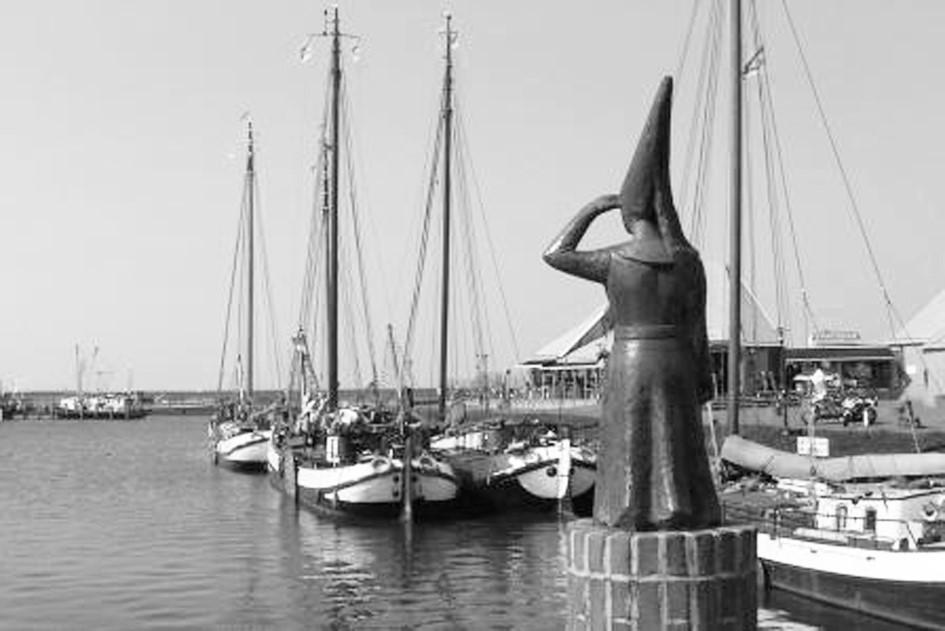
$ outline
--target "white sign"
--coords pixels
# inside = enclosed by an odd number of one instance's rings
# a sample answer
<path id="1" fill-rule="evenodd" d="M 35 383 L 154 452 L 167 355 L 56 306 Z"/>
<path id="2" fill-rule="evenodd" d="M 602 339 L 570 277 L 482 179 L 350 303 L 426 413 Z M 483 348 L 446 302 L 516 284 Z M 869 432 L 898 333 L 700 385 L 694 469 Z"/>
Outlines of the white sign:
<path id="1" fill-rule="evenodd" d="M 848 330 L 823 329 L 812 333 L 809 337 L 809 346 L 856 345 L 861 342 L 861 336 L 858 331 Z"/>
<path id="2" fill-rule="evenodd" d="M 797 453 L 800 455 L 812 455 L 816 457 L 829 457 L 829 439 L 824 437 L 817 437 L 813 438 L 800 435 L 797 439 Z"/>

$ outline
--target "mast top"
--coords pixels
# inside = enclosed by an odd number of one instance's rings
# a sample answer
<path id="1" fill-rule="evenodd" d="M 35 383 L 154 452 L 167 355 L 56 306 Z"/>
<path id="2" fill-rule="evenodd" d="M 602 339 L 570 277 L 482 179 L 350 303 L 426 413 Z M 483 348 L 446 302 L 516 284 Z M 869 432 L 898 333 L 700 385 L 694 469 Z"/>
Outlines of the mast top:
<path id="1" fill-rule="evenodd" d="M 458 38 L 458 33 L 452 26 L 452 15 L 448 12 L 444 12 L 443 14 L 445 21 L 445 28 L 439 32 L 445 36 L 446 60 L 448 69 L 452 67 L 452 50 L 456 45 Z"/>
<path id="2" fill-rule="evenodd" d="M 250 118 L 247 122 L 247 144 L 248 148 L 247 161 L 247 171 L 252 172 L 254 169 L 254 132 L 252 120 Z"/>
<path id="3" fill-rule="evenodd" d="M 338 38 L 340 34 L 340 28 L 339 9 L 337 3 L 331 7 L 331 34 L 336 38 Z M 327 15 L 327 9 L 326 11 L 326 17 Z"/>

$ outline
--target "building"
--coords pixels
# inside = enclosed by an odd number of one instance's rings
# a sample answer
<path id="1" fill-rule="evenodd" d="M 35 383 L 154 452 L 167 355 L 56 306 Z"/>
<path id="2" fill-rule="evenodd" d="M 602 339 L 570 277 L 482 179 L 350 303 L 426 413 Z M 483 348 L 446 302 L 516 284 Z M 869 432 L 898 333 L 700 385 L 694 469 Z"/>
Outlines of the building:
<path id="1" fill-rule="evenodd" d="M 895 347 L 887 344 L 869 344 L 862 342 L 859 333 L 852 331 L 821 330 L 811 336 L 807 347 L 785 349 L 785 370 L 790 383 L 799 375 L 810 375 L 819 367 L 837 376 L 841 387 L 865 390 L 885 399 L 898 397 L 908 381 L 902 369 L 901 353 Z"/>
<path id="2" fill-rule="evenodd" d="M 811 336 L 806 347 L 786 347 L 783 341 L 783 331 L 766 313 L 755 294 L 743 284 L 741 385 L 745 396 L 770 396 L 783 387 L 790 389 L 799 384 L 798 376 L 811 375 L 819 366 L 837 375 L 843 386 L 865 389 L 883 398 L 897 398 L 911 380 L 936 396 L 945 394 L 945 291 L 931 303 L 927 314 L 920 313 L 908 326 L 910 333 L 923 332 L 922 341 L 912 345 L 904 344 L 865 344 L 856 331 L 822 330 Z M 606 361 L 612 342 L 612 318 L 606 303 L 596 306 L 585 320 L 546 344 L 517 367 L 527 397 L 543 399 L 594 399 L 598 397 L 603 383 Z M 729 323 L 727 267 L 706 260 L 707 295 L 706 320 L 716 399 L 723 399 L 727 393 Z M 903 369 L 903 357 L 910 352 L 914 360 Z"/>

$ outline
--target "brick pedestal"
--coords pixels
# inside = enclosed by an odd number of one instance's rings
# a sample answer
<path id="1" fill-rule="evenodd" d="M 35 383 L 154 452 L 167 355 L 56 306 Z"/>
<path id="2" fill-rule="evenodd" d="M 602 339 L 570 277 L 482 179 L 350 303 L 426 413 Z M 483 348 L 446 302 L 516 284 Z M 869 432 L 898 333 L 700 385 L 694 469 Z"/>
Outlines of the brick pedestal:
<path id="1" fill-rule="evenodd" d="M 568 534 L 569 606 L 568 628 L 572 631 L 606 629 L 633 631 L 681 630 L 694 631 L 754 630 L 757 624 L 756 569 L 756 531 L 750 526 L 729 526 L 689 532 L 630 532 L 597 525 L 589 518 L 570 523 Z"/>

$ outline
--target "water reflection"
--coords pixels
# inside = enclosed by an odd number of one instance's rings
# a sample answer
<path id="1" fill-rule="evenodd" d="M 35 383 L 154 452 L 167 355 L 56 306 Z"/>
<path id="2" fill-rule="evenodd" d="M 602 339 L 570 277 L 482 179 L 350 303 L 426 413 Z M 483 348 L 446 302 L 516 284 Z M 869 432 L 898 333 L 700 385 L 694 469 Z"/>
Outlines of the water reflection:
<path id="1" fill-rule="evenodd" d="M 367 625 L 375 627 L 508 628 L 563 628 L 566 610 L 561 596 L 567 584 L 562 569 L 564 538 L 563 523 L 545 519 L 499 518 L 443 524 L 364 523 L 339 521 L 318 517 L 286 500 L 279 508 L 283 571 L 302 587 L 296 607 L 306 612 L 305 616 L 319 615 L 337 629 Z"/>

